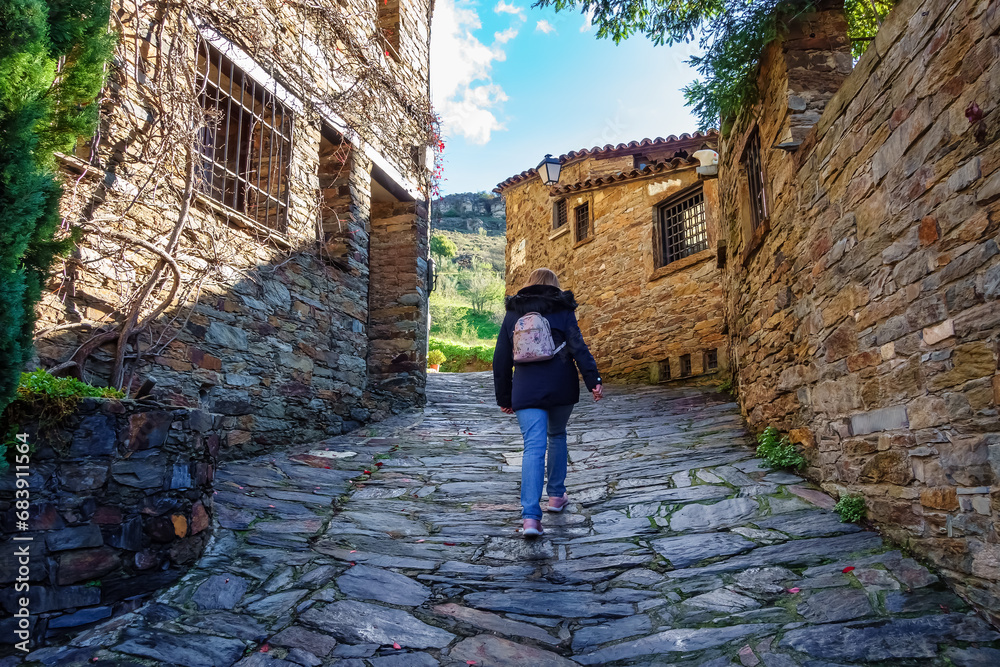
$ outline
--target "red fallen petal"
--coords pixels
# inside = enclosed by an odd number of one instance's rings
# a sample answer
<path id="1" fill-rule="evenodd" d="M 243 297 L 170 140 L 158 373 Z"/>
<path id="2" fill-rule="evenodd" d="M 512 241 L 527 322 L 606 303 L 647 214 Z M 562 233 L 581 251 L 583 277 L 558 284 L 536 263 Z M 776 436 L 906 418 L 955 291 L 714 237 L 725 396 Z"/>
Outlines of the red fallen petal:
<path id="1" fill-rule="evenodd" d="M 799 588 L 791 588 L 786 590 L 790 593 L 794 594 L 800 592 L 801 589 Z"/>
<path id="2" fill-rule="evenodd" d="M 422 543 L 426 540 L 424 539 L 420 539 L 416 540 L 416 543 Z"/>
<path id="3" fill-rule="evenodd" d="M 456 543 L 450 542 L 444 542 L 443 544 L 447 546 L 456 546 Z"/>
<path id="4" fill-rule="evenodd" d="M 364 474 L 366 474 L 370 475 L 371 473 L 371 471 L 366 469 L 365 471 L 364 469 Z"/>
<path id="5" fill-rule="evenodd" d="M 329 466 L 324 466 L 324 469 L 331 469 L 331 467 Z"/>
<path id="6" fill-rule="evenodd" d="M 276 506 L 272 505 L 269 505 L 270 508 L 274 508 Z"/>
<path id="7" fill-rule="evenodd" d="M 847 567 L 846 567 L 841 571 L 844 573 L 848 573 L 856 569 L 855 567 L 851 566 Z"/>
<path id="8" fill-rule="evenodd" d="M 378 468 L 380 468 L 384 465 L 383 462 L 379 461 L 380 462 L 376 462 L 375 466 Z"/>
<path id="9" fill-rule="evenodd" d="M 476 661 L 472 661 L 470 660 L 465 662 L 467 663 L 465 664 L 469 665 L 473 665 L 477 664 Z"/>
<path id="10" fill-rule="evenodd" d="M 354 562 L 350 562 L 350 566 L 354 567 L 356 563 Z"/>
<path id="11" fill-rule="evenodd" d="M 393 648 L 398 650 L 402 648 L 398 642 L 394 642 L 393 644 Z"/>
<path id="12" fill-rule="evenodd" d="M 270 648 L 268 644 L 265 644 L 261 646 L 260 651 L 261 652 L 265 653 L 269 651 L 269 647 Z"/>
<path id="13" fill-rule="evenodd" d="M 352 550 L 348 553 L 355 553 L 358 551 L 354 550 Z"/>

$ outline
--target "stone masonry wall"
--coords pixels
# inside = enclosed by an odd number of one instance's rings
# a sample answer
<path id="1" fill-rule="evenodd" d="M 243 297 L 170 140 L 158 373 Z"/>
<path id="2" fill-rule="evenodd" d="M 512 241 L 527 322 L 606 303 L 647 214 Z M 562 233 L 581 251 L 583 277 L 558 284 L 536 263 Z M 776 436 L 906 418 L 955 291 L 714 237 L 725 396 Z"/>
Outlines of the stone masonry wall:
<path id="1" fill-rule="evenodd" d="M 4 543 L 0 565 L 0 581 L 3 585 L 2 603 L 7 617 L 1 622 L 3 642 L 15 642 L 11 614 L 18 610 L 17 598 L 29 597 L 34 637 L 44 638 L 137 608 L 152 592 L 176 580 L 201 553 L 209 536 L 213 506 L 212 483 L 220 445 L 223 417 L 198 410 L 171 408 L 148 402 L 83 399 L 74 413 L 50 429 L 28 428 L 29 443 L 35 447 L 30 466 L 31 505 L 27 533 L 17 529 L 14 468 L 0 480 L 0 542 Z M 18 545 L 30 546 L 30 591 L 18 593 L 12 584 L 19 573 L 15 550 Z M 12 534 L 31 537 L 31 541 L 11 542 Z"/>
<path id="2" fill-rule="evenodd" d="M 319 440 L 421 401 L 425 344 L 414 324 L 427 316 L 422 264 L 427 255 L 425 206 L 410 202 L 411 220 L 390 242 L 372 239 L 371 199 L 373 162 L 360 145 L 350 144 L 314 113 L 293 113 L 287 229 L 275 231 L 197 194 L 176 257 L 185 282 L 174 301 L 145 334 L 128 345 L 127 391 L 131 393 L 148 377 L 157 380 L 153 395 L 170 404 L 223 414 L 222 457 L 250 456 L 287 443 Z M 91 161 L 65 160 L 68 191 L 63 203 L 68 221 L 92 217 L 111 233 L 127 233 L 161 247 L 178 217 L 178 204 L 163 194 L 181 186 L 149 179 L 149 159 L 141 158 L 147 136 L 126 133 L 137 108 L 152 115 L 157 107 L 127 69 L 114 70 L 102 119 L 102 141 Z M 40 308 L 35 365 L 48 368 L 64 363 L 98 326 L 121 322 L 121 309 L 149 273 L 158 256 L 109 235 L 87 232 L 70 260 L 56 270 Z M 427 93 L 429 7 L 420 0 L 399 3 L 401 58 L 386 65 L 404 70 L 407 84 Z M 400 328 L 408 339 L 408 366 L 395 380 L 410 389 L 387 394 L 369 391 L 369 336 L 375 327 L 387 338 Z M 188 45 L 194 58 L 193 36 L 165 34 L 161 45 L 157 29 L 147 33 L 122 35 L 129 63 L 138 47 L 146 75 L 154 79 L 163 63 L 153 56 L 175 38 Z M 272 20 L 286 27 L 276 48 L 303 54 L 302 43 L 309 38 L 310 22 L 296 23 L 297 14 L 286 8 Z M 399 109 L 382 130 L 392 133 L 391 141 L 418 144 L 423 136 L 411 110 Z M 113 342 L 95 351 L 82 375 L 97 385 L 106 382 L 115 346 Z M 373 321 L 369 301 L 381 299 L 381 290 L 423 298 L 396 312 L 381 311 Z M 427 172 L 409 159 L 399 162 L 396 151 L 382 157 L 414 182 L 425 185 Z M 371 261 L 382 262 L 381 252 L 399 263 L 391 284 L 370 274 Z M 322 62 L 315 62 L 316 78 L 322 78 Z M 402 256 L 408 256 L 409 270 L 402 268 Z"/>
<path id="3" fill-rule="evenodd" d="M 863 493 L 871 516 L 886 533 L 934 562 L 968 598 L 1000 621 L 1000 377 L 997 370 L 1000 330 L 1000 249 L 1000 124 L 996 118 L 1000 92 L 1000 2 L 981 0 L 903 0 L 892 12 L 852 72 L 841 10 L 831 5 L 797 23 L 784 41 L 768 47 L 761 64 L 761 102 L 739 118 L 721 145 L 720 186 L 730 252 L 726 275 L 733 364 L 744 414 L 757 431 L 772 423 L 805 447 L 809 474 L 837 493 Z M 740 164 L 744 144 L 755 123 L 759 128 L 770 209 L 770 222 L 757 232 L 750 230 L 746 175 Z M 803 140 L 792 153 L 771 146 Z"/>
<path id="4" fill-rule="evenodd" d="M 553 195 L 537 176 L 503 189 L 507 214 L 507 294 L 512 294 L 522 287 L 533 268 L 548 267 L 557 273 L 564 289 L 572 289 L 580 306 L 577 313 L 581 329 L 605 379 L 615 381 L 654 382 L 667 380 L 666 364 L 670 365 L 669 378 L 680 378 L 680 355 L 691 355 L 692 376 L 716 377 L 716 372 L 705 369 L 705 352 L 717 349 L 720 370 L 725 367 L 728 355 L 724 326 L 721 272 L 715 264 L 718 232 L 716 180 L 702 180 L 706 202 L 709 249 L 657 269 L 654 265 L 654 213 L 656 205 L 699 181 L 694 162 L 681 161 L 657 171 L 600 187 L 567 186 L 568 193 Z M 598 161 L 592 158 L 565 165 L 559 186 L 601 176 L 633 171 L 633 155 Z M 585 240 L 577 240 L 572 209 L 589 201 L 593 233 Z M 553 231 L 553 205 L 561 197 L 566 197 L 569 220 L 565 226 Z"/>

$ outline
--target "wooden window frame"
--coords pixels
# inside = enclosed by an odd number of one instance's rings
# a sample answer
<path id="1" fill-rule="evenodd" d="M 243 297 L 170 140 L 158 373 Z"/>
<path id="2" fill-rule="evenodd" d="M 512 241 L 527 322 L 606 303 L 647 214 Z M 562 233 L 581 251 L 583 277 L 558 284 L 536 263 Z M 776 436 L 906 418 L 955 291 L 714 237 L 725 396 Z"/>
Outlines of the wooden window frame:
<path id="1" fill-rule="evenodd" d="M 748 185 L 749 199 L 749 205 L 751 216 L 751 229 L 755 232 L 769 223 L 770 215 L 770 197 L 767 191 L 767 177 L 763 159 L 762 148 L 759 126 L 755 126 L 747 138 L 740 161 L 745 171 Z"/>
<path id="2" fill-rule="evenodd" d="M 573 207 L 573 232 L 575 243 L 580 244 L 592 240 L 594 236 L 592 203 L 588 198 L 581 203 Z M 587 233 L 584 237 L 580 235 L 580 209 L 586 208 L 586 224 Z"/>
<path id="3" fill-rule="evenodd" d="M 553 225 L 552 227 L 553 231 L 557 230 L 561 230 L 568 224 L 569 216 L 569 204 L 567 198 L 561 198 L 553 203 Z"/>
<path id="4" fill-rule="evenodd" d="M 711 350 L 706 350 L 704 360 L 704 372 L 710 372 L 718 370 L 719 367 L 718 362 L 718 349 L 709 349 Z"/>
<path id="5" fill-rule="evenodd" d="M 698 183 L 674 194 L 654 207 L 653 245 L 654 251 L 654 270 L 663 268 L 673 263 L 698 254 L 709 248 L 709 238 L 707 204 L 702 183 Z M 699 219 L 689 227 L 682 213 L 700 206 L 700 212 L 696 214 Z M 688 207 L 677 211 L 678 215 L 670 215 L 671 220 L 665 219 L 669 211 L 697 199 L 701 199 Z M 697 241 L 688 245 L 689 235 Z"/>
<path id="6" fill-rule="evenodd" d="M 685 354 L 680 356 L 679 361 L 679 377 L 689 377 L 693 375 L 693 367 L 691 354 Z"/>
<path id="7" fill-rule="evenodd" d="M 251 220 L 267 229 L 283 234 L 287 231 L 291 183 L 291 163 L 293 147 L 293 113 L 267 87 L 257 82 L 212 44 L 205 44 L 198 51 L 198 89 L 202 91 L 199 100 L 203 110 L 213 115 L 199 133 L 200 159 L 196 165 L 199 195 Z"/>
<path id="8" fill-rule="evenodd" d="M 378 28 L 385 41 L 386 51 L 385 55 L 391 58 L 397 62 L 401 62 L 401 31 L 403 6 L 401 0 L 376 0 L 376 13 Z"/>

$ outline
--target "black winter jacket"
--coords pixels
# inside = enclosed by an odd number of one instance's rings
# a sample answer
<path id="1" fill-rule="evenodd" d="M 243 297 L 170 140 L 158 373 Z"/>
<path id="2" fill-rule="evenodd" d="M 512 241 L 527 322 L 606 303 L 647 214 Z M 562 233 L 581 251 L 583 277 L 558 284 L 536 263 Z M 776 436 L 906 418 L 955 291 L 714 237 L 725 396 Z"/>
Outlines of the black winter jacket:
<path id="1" fill-rule="evenodd" d="M 506 299 L 506 314 L 498 337 L 493 360 L 493 369 L 496 399 L 499 407 L 511 407 L 515 410 L 530 408 L 546 408 L 574 404 L 579 401 L 579 382 L 577 367 L 589 390 L 593 390 L 601 382 L 596 363 L 584 341 L 574 313 L 577 306 L 572 293 L 548 285 L 532 285 L 520 290 L 517 294 Z M 552 360 L 514 365 L 513 357 L 513 329 L 519 318 L 529 312 L 538 312 L 548 320 L 556 347 L 565 341 L 566 345 Z"/>

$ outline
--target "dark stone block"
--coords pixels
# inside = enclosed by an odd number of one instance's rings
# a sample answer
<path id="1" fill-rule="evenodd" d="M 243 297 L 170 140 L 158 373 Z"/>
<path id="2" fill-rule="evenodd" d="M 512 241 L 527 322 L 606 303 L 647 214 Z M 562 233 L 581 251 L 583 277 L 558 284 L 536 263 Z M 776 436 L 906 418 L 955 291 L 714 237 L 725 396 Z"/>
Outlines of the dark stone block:
<path id="1" fill-rule="evenodd" d="M 132 414 L 129 423 L 129 450 L 136 451 L 160 448 L 166 440 L 173 418 L 170 412 L 161 411 Z"/>
<path id="2" fill-rule="evenodd" d="M 161 543 L 169 543 L 175 540 L 177 537 L 173 523 L 169 516 L 159 516 L 147 521 L 145 529 L 153 541 Z"/>
<path id="3" fill-rule="evenodd" d="M 83 419 L 79 426 L 73 434 L 70 455 L 74 457 L 99 456 L 107 456 L 113 454 L 116 442 L 115 419 L 112 415 L 91 415 Z"/>
<path id="4" fill-rule="evenodd" d="M 83 609 L 72 614 L 56 617 L 49 620 L 48 626 L 49 630 L 63 628 L 71 628 L 96 622 L 111 616 L 112 610 L 110 606 L 103 606 Z"/>
<path id="5" fill-rule="evenodd" d="M 46 534 L 46 545 L 50 551 L 64 551 L 81 548 L 102 546 L 104 542 L 99 526 L 91 525 L 67 528 Z"/>
<path id="6" fill-rule="evenodd" d="M 143 489 L 162 488 L 164 481 L 164 474 L 162 462 L 157 458 L 142 460 L 128 460 L 116 461 L 112 466 L 112 477 L 119 483 L 124 485 Z"/>
<path id="7" fill-rule="evenodd" d="M 32 585 L 28 593 L 32 615 L 51 611 L 95 605 L 100 603 L 101 595 L 100 589 L 96 587 L 76 586 L 61 587 Z M 7 612 L 14 613 L 18 607 L 17 600 L 25 594 L 17 592 L 11 587 L 7 587 L 0 594 L 0 601 Z"/>
<path id="8" fill-rule="evenodd" d="M 193 482 L 191 472 L 191 467 L 190 462 L 182 462 L 173 464 L 171 479 L 169 489 L 187 489 L 191 487 Z"/>
<path id="9" fill-rule="evenodd" d="M 212 414 L 206 411 L 200 410 L 192 410 L 188 416 L 188 427 L 192 430 L 201 433 L 208 431 L 212 428 L 213 422 Z"/>
<path id="10" fill-rule="evenodd" d="M 111 546 L 130 551 L 138 551 L 142 549 L 143 545 L 143 540 L 142 519 L 139 517 L 132 517 L 116 529 L 106 541 Z"/>
<path id="11" fill-rule="evenodd" d="M 32 530 L 57 530 L 63 528 L 65 524 L 62 518 L 59 514 L 55 505 L 51 503 L 40 502 L 32 506 L 29 513 L 29 524 Z"/>
<path id="12" fill-rule="evenodd" d="M 59 556 L 57 568 L 57 584 L 65 585 L 98 578 L 111 572 L 120 566 L 120 560 L 118 554 L 113 550 L 107 547 L 68 552 Z"/>
<path id="13" fill-rule="evenodd" d="M 107 459 L 101 464 L 99 459 L 95 461 L 77 464 L 66 463 L 61 467 L 59 475 L 62 483 L 68 490 L 74 492 L 89 491 L 103 487 L 108 477 L 108 466 Z"/>
<path id="14" fill-rule="evenodd" d="M 220 414 L 238 416 L 250 414 L 253 409 L 250 401 L 238 399 L 227 399 L 220 398 L 213 400 L 211 406 L 213 411 Z"/>
<path id="15" fill-rule="evenodd" d="M 111 604 L 125 599 L 149 594 L 155 592 L 172 584 L 181 576 L 182 572 L 174 569 L 169 569 L 131 577 L 124 576 L 104 579 L 101 587 L 102 603 Z"/>
<path id="16" fill-rule="evenodd" d="M 214 575 L 205 580 L 199 587 L 193 596 L 192 601 L 201 609 L 233 609 L 247 591 L 249 583 L 246 579 L 229 573 L 218 574 Z"/>

